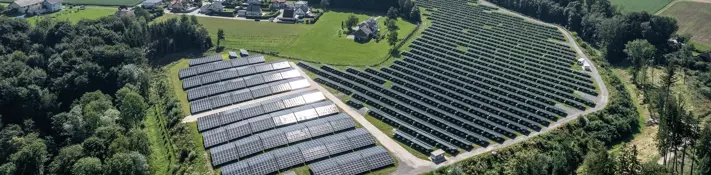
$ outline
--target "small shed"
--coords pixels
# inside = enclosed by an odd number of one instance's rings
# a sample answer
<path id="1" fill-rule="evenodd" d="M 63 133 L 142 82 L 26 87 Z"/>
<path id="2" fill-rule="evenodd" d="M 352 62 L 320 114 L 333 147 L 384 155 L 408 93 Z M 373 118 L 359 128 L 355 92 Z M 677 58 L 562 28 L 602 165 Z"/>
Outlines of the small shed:
<path id="1" fill-rule="evenodd" d="M 243 49 L 240 49 L 240 55 L 241 57 L 245 57 L 249 56 L 249 52 L 248 54 L 247 50 Z"/>
<path id="2" fill-rule="evenodd" d="M 445 154 L 444 150 L 438 149 L 432 152 L 431 151 L 430 157 L 431 161 L 432 161 L 437 164 L 442 162 L 446 161 Z"/>
<path id="3" fill-rule="evenodd" d="M 230 51 L 229 53 L 229 57 L 230 59 L 234 59 L 239 57 L 237 53 L 234 51 Z"/>
<path id="4" fill-rule="evenodd" d="M 582 66 L 582 68 L 586 71 L 591 71 L 591 65 L 586 61 L 585 61 Z"/>
<path id="5" fill-rule="evenodd" d="M 585 62 L 586 59 L 584 58 L 579 58 L 577 61 L 578 65 L 582 66 Z"/>

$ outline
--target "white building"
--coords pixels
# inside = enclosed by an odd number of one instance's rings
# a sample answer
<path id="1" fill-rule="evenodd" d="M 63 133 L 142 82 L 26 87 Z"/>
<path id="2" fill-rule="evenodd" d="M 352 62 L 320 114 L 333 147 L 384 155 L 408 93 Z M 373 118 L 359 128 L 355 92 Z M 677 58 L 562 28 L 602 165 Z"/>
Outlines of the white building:
<path id="1" fill-rule="evenodd" d="M 11 11 L 15 11 L 22 14 L 35 15 L 54 12 L 62 10 L 62 0 L 17 0 L 8 6 Z"/>
<path id="2" fill-rule="evenodd" d="M 147 0 L 143 2 L 142 5 L 143 8 L 154 8 L 163 4 L 162 0 Z"/>

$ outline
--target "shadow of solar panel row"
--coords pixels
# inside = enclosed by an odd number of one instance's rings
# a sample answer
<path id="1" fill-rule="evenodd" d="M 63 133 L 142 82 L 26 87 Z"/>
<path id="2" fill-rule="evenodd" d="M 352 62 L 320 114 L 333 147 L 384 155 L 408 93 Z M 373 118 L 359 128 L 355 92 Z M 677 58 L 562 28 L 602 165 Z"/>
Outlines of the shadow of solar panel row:
<path id="1" fill-rule="evenodd" d="M 200 58 L 192 59 L 189 60 L 189 65 L 190 67 L 204 64 L 209 63 L 216 62 L 224 60 L 223 59 L 222 55 L 212 55 L 214 56 L 209 56 Z"/>
<path id="2" fill-rule="evenodd" d="M 220 94 L 227 92 L 238 90 L 276 81 L 299 77 L 301 76 L 298 70 L 292 68 L 276 72 L 271 72 L 254 75 L 221 82 L 207 85 L 190 89 L 186 91 L 188 100 L 191 101 Z"/>
<path id="3" fill-rule="evenodd" d="M 250 81 L 253 84 L 258 83 L 265 80 L 260 77 L 250 77 L 253 79 L 251 80 L 246 79 L 247 76 L 278 70 L 282 70 L 292 67 L 287 61 L 280 61 L 278 62 L 257 64 L 236 68 L 209 73 L 189 78 L 183 79 L 183 87 L 185 90 L 201 86 L 209 85 L 215 83 L 222 82 L 239 78 L 243 76 L 249 85 Z"/>
<path id="4" fill-rule="evenodd" d="M 244 57 L 242 58 L 216 62 L 199 65 L 182 69 L 179 72 L 179 79 L 183 79 L 203 74 L 221 70 L 233 68 L 241 67 L 253 64 L 262 63 L 266 61 L 263 55 L 255 55 L 253 56 Z"/>
<path id="5" fill-rule="evenodd" d="M 354 150 L 373 145 L 375 145 L 375 141 L 365 129 L 361 128 L 349 131 L 305 142 L 282 148 L 229 164 L 225 166 L 221 167 L 222 175 L 262 175 L 271 174 L 310 162 L 316 161 L 350 152 Z M 381 157 L 379 152 L 374 151 L 370 154 L 373 157 Z"/>
<path id="6" fill-rule="evenodd" d="M 394 165 L 394 160 L 387 151 L 386 149 L 380 146 L 376 146 L 354 152 L 342 155 L 310 164 L 308 165 L 313 175 L 353 175 L 362 174 L 393 165 Z"/>
<path id="7" fill-rule="evenodd" d="M 400 130 L 394 129 L 393 129 L 394 134 L 393 138 L 418 151 L 425 154 L 429 154 L 434 150 L 433 146 L 420 140 L 416 139 L 416 137 L 408 134 Z"/>
<path id="8" fill-rule="evenodd" d="M 291 145 L 306 140 L 336 133 L 354 128 L 355 124 L 351 118 L 344 114 L 340 114 L 315 120 L 292 125 L 285 127 L 271 130 L 233 141 L 210 149 L 213 165 L 218 166 L 231 161 L 241 159 L 276 148 L 287 145 Z M 226 152 L 225 148 L 232 148 L 236 149 L 238 153 L 230 156 L 223 156 Z M 230 134 L 227 132 L 218 137 L 225 137 L 224 134 Z M 230 152 L 235 150 L 226 150 Z M 238 132 L 238 130 L 233 130 Z"/>
<path id="9" fill-rule="evenodd" d="M 224 94 L 203 99 L 190 102 L 191 113 L 194 114 L 207 111 L 250 100 L 294 90 L 306 88 L 310 86 L 309 82 L 306 79 L 300 78 L 296 79 L 284 80 L 267 84 L 257 86 L 247 89 L 240 90 Z"/>
<path id="10" fill-rule="evenodd" d="M 335 104 L 329 101 L 325 101 L 309 105 L 263 115 L 238 122 L 214 129 L 209 130 L 202 132 L 205 148 L 214 146 L 264 131 L 310 120 L 335 114 L 339 112 Z"/>
<path id="11" fill-rule="evenodd" d="M 347 68 L 346 71 L 346 72 L 350 73 L 354 75 L 356 75 L 362 78 L 370 80 L 377 84 L 382 85 L 386 82 L 385 81 L 378 78 L 370 75 L 364 72 L 359 71 L 351 68 Z"/>
<path id="12" fill-rule="evenodd" d="M 326 106 L 328 105 L 313 105 L 311 104 L 325 100 L 326 98 L 319 90 L 312 90 L 310 91 L 288 95 L 281 97 L 267 100 L 257 104 L 253 104 L 221 112 L 198 118 L 197 124 L 198 126 L 198 131 L 204 131 L 229 124 L 248 119 L 258 116 L 281 110 L 285 110 L 296 107 L 303 106 L 308 106 L 310 105 L 315 107 Z M 324 113 L 327 111 L 316 111 L 319 112 Z"/>
<path id="13" fill-rule="evenodd" d="M 358 110 L 364 107 L 364 105 L 360 101 L 353 99 L 346 101 L 346 103 L 349 107 L 350 106 L 355 109 Z"/>

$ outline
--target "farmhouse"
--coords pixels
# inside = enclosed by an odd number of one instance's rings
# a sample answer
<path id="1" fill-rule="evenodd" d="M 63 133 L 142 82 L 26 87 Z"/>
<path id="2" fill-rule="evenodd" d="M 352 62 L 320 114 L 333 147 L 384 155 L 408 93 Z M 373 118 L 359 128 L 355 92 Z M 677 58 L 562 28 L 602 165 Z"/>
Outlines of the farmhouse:
<path id="1" fill-rule="evenodd" d="M 163 4 L 162 0 L 147 0 L 143 2 L 142 5 L 143 8 L 154 8 Z"/>
<path id="2" fill-rule="evenodd" d="M 309 11 L 308 2 L 306 1 L 297 1 L 294 5 L 294 14 L 300 16 L 306 16 Z"/>
<path id="3" fill-rule="evenodd" d="M 10 4 L 9 7 L 10 11 L 14 11 L 18 13 L 32 15 L 55 12 L 62 9 L 62 0 L 17 0 Z"/>
<path id="4" fill-rule="evenodd" d="M 246 14 L 247 17 L 257 17 L 262 15 L 261 6 L 261 1 L 259 0 L 248 0 L 247 3 L 248 4 Z"/>
<path id="5" fill-rule="evenodd" d="M 366 41 L 370 39 L 370 37 L 377 35 L 378 30 L 378 26 L 377 21 L 373 18 L 369 18 L 369 19 L 360 23 L 358 29 L 355 33 L 355 41 Z"/>
<path id="6" fill-rule="evenodd" d="M 224 11 L 224 6 L 221 4 L 223 3 L 215 2 L 214 3 L 208 4 L 201 7 L 200 12 L 205 14 L 213 12 L 220 12 Z"/>
<path id="7" fill-rule="evenodd" d="M 276 8 L 284 8 L 285 6 L 286 0 L 272 0 L 271 3 L 271 5 L 275 7 Z"/>

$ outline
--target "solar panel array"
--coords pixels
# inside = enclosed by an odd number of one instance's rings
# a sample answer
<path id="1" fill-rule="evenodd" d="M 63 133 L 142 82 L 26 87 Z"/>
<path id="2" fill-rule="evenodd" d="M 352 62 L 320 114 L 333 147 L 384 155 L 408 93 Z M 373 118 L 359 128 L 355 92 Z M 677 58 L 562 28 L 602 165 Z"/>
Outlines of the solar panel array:
<path id="1" fill-rule="evenodd" d="M 192 101 L 224 93 L 238 90 L 254 86 L 292 78 L 300 77 L 300 73 L 295 69 L 287 69 L 282 71 L 265 73 L 255 75 L 221 82 L 202 86 L 191 89 L 186 91 L 188 100 Z"/>
<path id="2" fill-rule="evenodd" d="M 209 85 L 215 83 L 223 82 L 239 78 L 262 73 L 290 68 L 292 66 L 286 61 L 278 61 L 280 62 L 266 63 L 245 66 L 203 74 L 201 75 L 183 79 L 183 89 L 189 89 L 201 86 Z M 242 78 L 248 84 L 260 84 L 264 83 L 265 79 L 263 78 L 267 78 L 270 80 L 275 79 L 280 77 L 273 77 L 254 76 L 247 78 Z M 227 65 L 231 63 L 217 63 Z"/>
<path id="3" fill-rule="evenodd" d="M 308 165 L 313 175 L 332 175 L 336 174 L 343 175 L 354 175 L 366 173 L 378 169 L 389 166 L 394 164 L 394 160 L 384 148 L 380 146 L 377 146 L 346 154 L 335 157 L 317 162 Z"/>
<path id="4" fill-rule="evenodd" d="M 205 147 L 207 148 L 257 133 L 292 124 L 299 123 L 314 119 L 339 113 L 337 107 L 329 101 L 296 108 L 282 112 L 277 112 L 260 116 L 221 127 L 205 131 L 202 133 Z M 348 119 L 347 115 L 341 114 L 335 119 L 340 119 L 331 122 L 334 127 L 332 128 L 344 129 L 352 127 L 353 123 L 344 119 Z M 306 112 L 304 111 L 314 111 L 312 114 L 309 114 L 308 118 L 296 118 L 294 113 Z M 314 108 L 328 108 L 328 112 L 319 114 L 315 113 Z"/>
<path id="5" fill-rule="evenodd" d="M 292 79 L 279 81 L 236 91 L 224 94 L 190 102 L 191 113 L 194 114 L 219 108 L 230 105 L 239 103 L 250 100 L 285 92 L 309 87 L 310 85 L 306 79 L 300 78 L 296 79 Z"/>
<path id="6" fill-rule="evenodd" d="M 199 118 L 197 122 L 199 132 L 240 121 L 247 119 L 279 110 L 272 106 L 283 106 L 283 109 L 290 109 L 290 108 L 302 106 L 325 100 L 327 98 L 320 91 L 315 90 L 294 94 L 272 99 L 256 104 L 246 106 L 239 108 L 233 109 Z"/>
<path id="7" fill-rule="evenodd" d="M 209 56 L 200 58 L 192 59 L 189 60 L 189 65 L 190 67 L 204 64 L 209 63 L 220 61 L 224 60 L 223 59 L 222 55 L 212 55 L 214 56 Z"/>
<path id="8" fill-rule="evenodd" d="M 362 147 L 352 147 L 352 149 L 333 150 L 329 150 L 326 145 L 335 142 L 344 142 L 338 144 L 351 145 L 363 145 L 370 146 L 375 144 L 375 141 L 364 128 L 353 130 L 301 143 L 262 154 L 235 162 L 222 167 L 222 175 L 263 175 L 276 173 L 277 171 L 287 169 L 294 166 L 338 155 L 352 151 Z M 375 166 L 387 163 L 387 159 L 383 157 L 379 150 L 374 149 L 368 154 L 368 158 L 381 160 Z M 355 135 L 352 133 L 362 133 L 371 138 L 368 140 L 350 140 L 349 135 Z M 358 151 L 363 158 L 365 150 L 371 150 L 371 148 Z M 331 139 L 331 137 L 345 137 L 348 139 Z M 371 167 L 373 163 L 366 163 L 367 167 Z M 353 142 L 368 142 L 366 143 L 355 143 Z M 385 155 L 390 156 L 385 151 Z"/>
<path id="9" fill-rule="evenodd" d="M 355 124 L 347 115 L 337 115 L 308 122 L 297 124 L 282 128 L 271 130 L 236 140 L 233 142 L 223 144 L 210 149 L 213 165 L 218 166 L 231 161 L 248 157 L 256 153 L 287 145 L 293 144 L 319 137 L 354 128 Z M 332 146 L 332 151 L 345 151 L 350 150 L 354 147 L 363 147 L 368 145 L 372 142 L 372 138 L 366 131 L 365 135 L 359 130 L 353 130 L 338 136 L 349 139 L 331 139 L 326 141 L 334 141 L 335 144 L 345 144 L 349 147 L 341 146 Z M 350 120 L 351 126 L 347 128 L 332 127 L 330 123 L 341 120 Z M 330 127 L 329 132 L 310 132 L 310 127 L 314 126 L 321 127 Z"/>
<path id="10" fill-rule="evenodd" d="M 263 55 L 253 55 L 255 56 L 244 57 L 240 59 L 236 59 L 224 61 L 209 63 L 201 65 L 194 66 L 182 69 L 179 72 L 179 79 L 183 79 L 211 72 L 232 68 L 240 67 L 265 62 L 265 59 Z"/>

